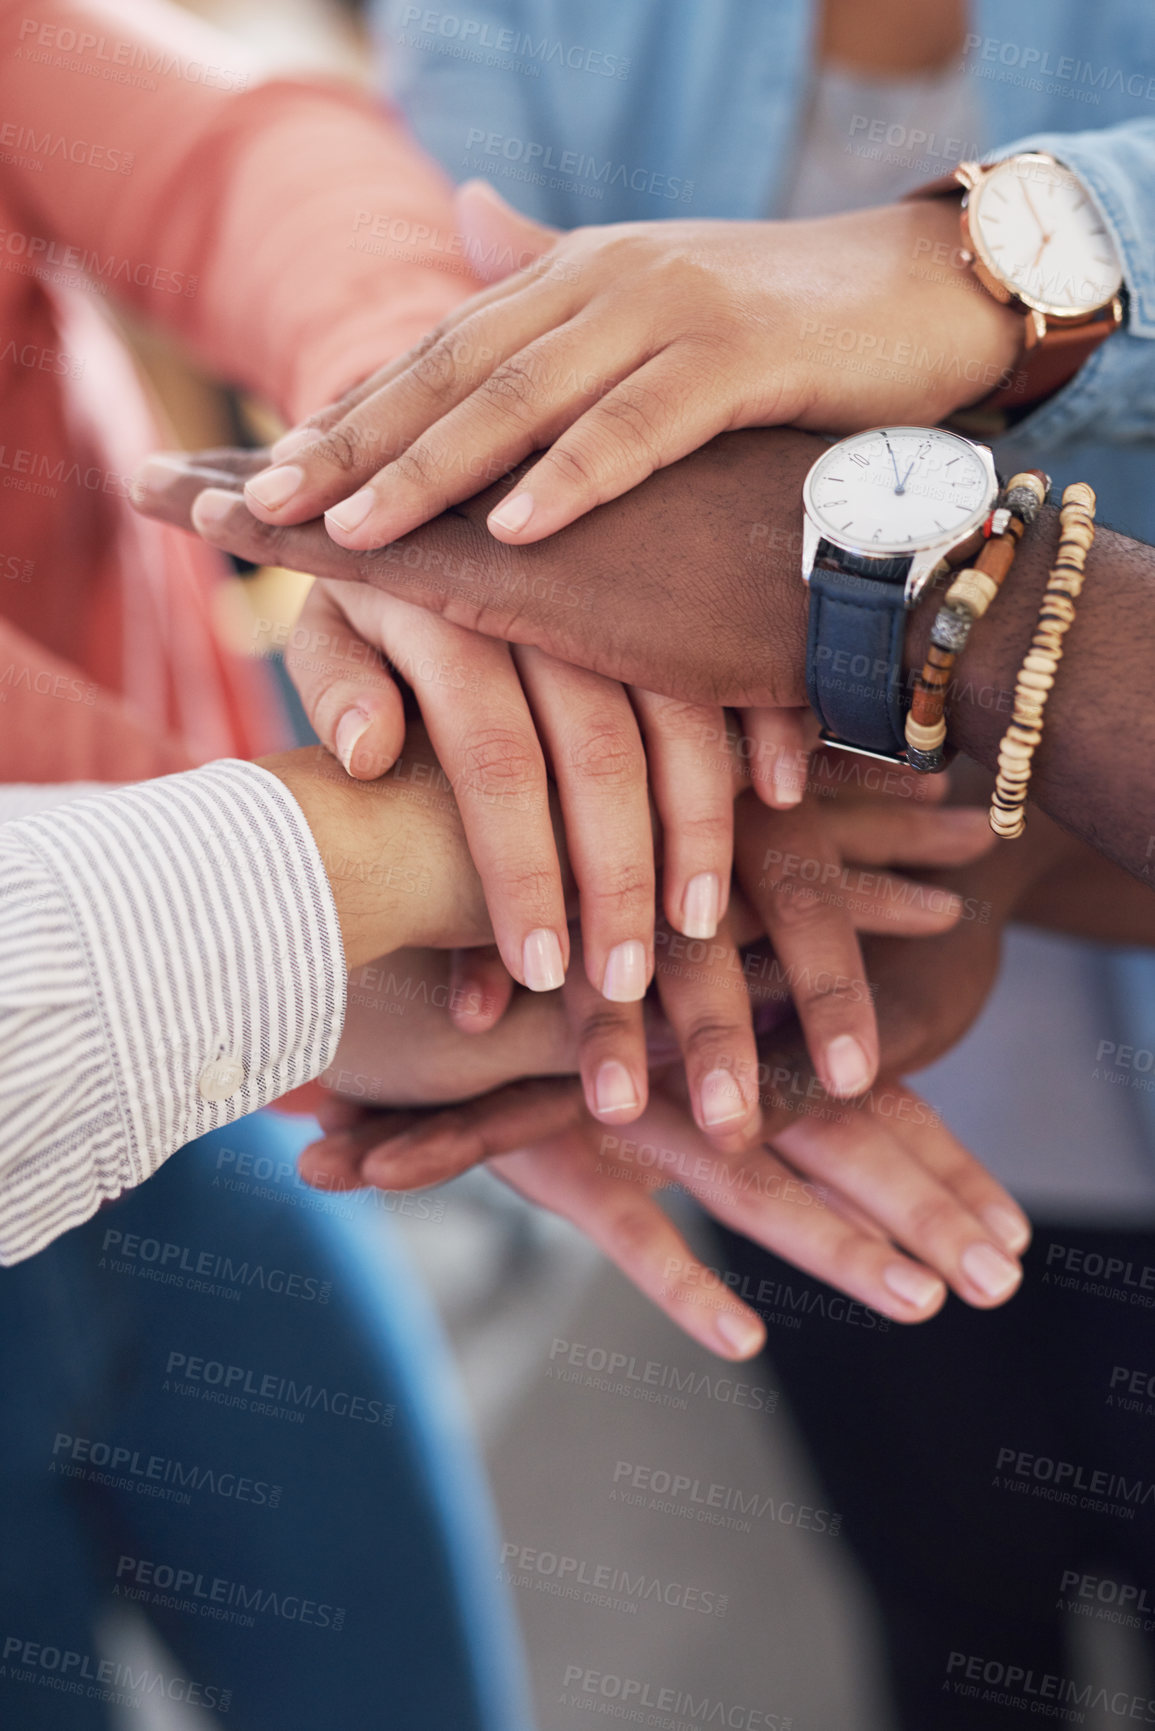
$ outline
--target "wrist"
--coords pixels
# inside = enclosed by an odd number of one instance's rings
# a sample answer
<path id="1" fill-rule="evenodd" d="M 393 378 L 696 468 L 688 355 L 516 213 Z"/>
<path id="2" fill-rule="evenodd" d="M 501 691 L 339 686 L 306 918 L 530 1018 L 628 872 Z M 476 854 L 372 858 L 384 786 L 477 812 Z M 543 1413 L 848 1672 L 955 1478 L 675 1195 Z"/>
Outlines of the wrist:
<path id="1" fill-rule="evenodd" d="M 928 363 L 935 369 L 950 344 L 955 352 L 945 378 L 945 396 L 931 405 L 927 418 L 938 420 L 981 402 L 989 394 L 1010 384 L 1025 342 L 1026 328 L 1022 312 L 997 300 L 977 278 L 961 242 L 959 197 L 938 197 L 908 200 L 904 207 L 911 212 L 908 274 L 922 285 L 924 308 L 920 322 L 937 335 Z"/>
<path id="2" fill-rule="evenodd" d="M 468 945 L 486 941 L 491 935 L 479 881 L 470 861 L 451 788 L 416 729 L 416 737 L 389 774 L 373 782 L 355 781 L 321 745 L 260 759 L 262 767 L 280 779 L 300 806 L 318 847 L 335 904 L 348 970 L 400 948 Z"/>

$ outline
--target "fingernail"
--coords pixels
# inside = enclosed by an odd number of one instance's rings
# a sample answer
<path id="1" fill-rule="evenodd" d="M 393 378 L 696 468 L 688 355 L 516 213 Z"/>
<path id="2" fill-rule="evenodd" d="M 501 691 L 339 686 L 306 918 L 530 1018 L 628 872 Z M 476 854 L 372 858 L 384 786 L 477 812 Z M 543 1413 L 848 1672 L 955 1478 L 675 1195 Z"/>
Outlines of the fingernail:
<path id="1" fill-rule="evenodd" d="M 278 462 L 316 441 L 319 435 L 315 428 L 295 428 L 288 431 L 270 447 L 270 456 Z"/>
<path id="2" fill-rule="evenodd" d="M 157 453 L 146 459 L 137 470 L 132 483 L 132 497 L 135 502 L 151 492 L 163 490 L 176 478 L 187 472 L 187 465 L 180 457 Z"/>
<path id="3" fill-rule="evenodd" d="M 489 514 L 488 525 L 497 527 L 511 533 L 516 533 L 525 527 L 531 517 L 534 507 L 534 497 L 528 492 L 523 491 L 514 494 L 506 499 Z"/>
<path id="4" fill-rule="evenodd" d="M 603 978 L 602 995 L 608 1000 L 618 1002 L 636 1002 L 645 996 L 647 984 L 646 948 L 639 940 L 628 940 L 613 947 L 608 956 Z"/>
<path id="5" fill-rule="evenodd" d="M 558 989 L 564 983 L 565 973 L 560 942 L 556 932 L 542 928 L 533 931 L 525 938 L 523 946 L 523 972 L 526 986 L 532 991 L 543 992 Z"/>
<path id="6" fill-rule="evenodd" d="M 830 1042 L 825 1051 L 825 1063 L 831 1091 L 839 1097 L 853 1097 L 861 1093 L 869 1086 L 873 1072 L 863 1048 L 857 1039 L 849 1035 L 841 1035 Z"/>
<path id="7" fill-rule="evenodd" d="M 944 1292 L 943 1282 L 929 1272 L 910 1263 L 903 1262 L 888 1265 L 883 1271 L 883 1283 L 898 1298 L 917 1309 L 922 1310 L 941 1298 Z"/>
<path id="8" fill-rule="evenodd" d="M 374 1150 L 362 1161 L 359 1176 L 364 1183 L 386 1188 L 396 1187 L 396 1181 L 399 1175 L 398 1164 L 408 1150 L 400 1142 L 395 1148 L 392 1143 Z"/>
<path id="9" fill-rule="evenodd" d="M 596 1112 L 602 1116 L 637 1110 L 639 1102 L 633 1079 L 625 1065 L 616 1060 L 606 1060 L 600 1066 L 595 1076 L 594 1089 Z"/>
<path id="10" fill-rule="evenodd" d="M 375 493 L 371 487 L 366 486 L 324 513 L 326 524 L 333 526 L 343 533 L 353 533 L 365 522 L 375 504 Z"/>
<path id="11" fill-rule="evenodd" d="M 347 773 L 352 774 L 352 758 L 359 741 L 369 729 L 371 722 L 361 711 L 354 709 L 345 713 L 338 722 L 335 734 L 336 753 Z"/>
<path id="12" fill-rule="evenodd" d="M 980 1215 L 1002 1247 L 1015 1254 L 1025 1248 L 1031 1237 L 1030 1224 L 1021 1214 L 1003 1204 L 992 1204 L 981 1210 Z"/>
<path id="13" fill-rule="evenodd" d="M 684 895 L 682 929 L 684 935 L 693 939 L 711 939 L 716 935 L 720 908 L 721 887 L 717 874 L 709 872 L 696 875 L 689 880 Z"/>
<path id="14" fill-rule="evenodd" d="M 190 515 L 193 526 L 200 531 L 207 532 L 223 526 L 239 500 L 239 495 L 222 489 L 209 488 L 201 492 L 193 502 Z"/>
<path id="15" fill-rule="evenodd" d="M 753 1317 L 742 1312 L 722 1311 L 715 1320 L 715 1331 L 724 1344 L 741 1358 L 749 1358 L 763 1346 L 765 1338 L 765 1328 Z"/>
<path id="16" fill-rule="evenodd" d="M 776 801 L 782 806 L 794 806 L 800 803 L 803 797 L 805 777 L 796 766 L 787 762 L 784 754 L 780 754 L 773 768 L 773 787 Z"/>
<path id="17" fill-rule="evenodd" d="M 300 487 L 304 479 L 304 471 L 297 466 L 292 465 L 281 468 L 272 468 L 252 477 L 246 484 L 245 493 L 267 510 L 275 511 L 287 504 Z"/>
<path id="18" fill-rule="evenodd" d="M 733 1073 L 724 1069 L 716 1069 L 705 1075 L 700 1088 L 700 1108 L 703 1124 L 710 1128 L 747 1117 L 749 1108 Z"/>
<path id="19" fill-rule="evenodd" d="M 1022 1274 L 1019 1267 L 991 1245 L 982 1242 L 970 1245 L 961 1257 L 961 1265 L 969 1280 L 990 1299 L 997 1299 L 1007 1296 L 1019 1283 Z"/>

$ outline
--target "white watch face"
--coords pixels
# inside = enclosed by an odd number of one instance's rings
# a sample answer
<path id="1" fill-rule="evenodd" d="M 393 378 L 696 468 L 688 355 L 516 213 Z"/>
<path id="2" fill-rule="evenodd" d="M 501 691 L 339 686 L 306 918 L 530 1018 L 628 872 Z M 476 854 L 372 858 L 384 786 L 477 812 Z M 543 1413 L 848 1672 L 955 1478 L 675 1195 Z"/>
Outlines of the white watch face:
<path id="1" fill-rule="evenodd" d="M 1044 157 L 1012 157 L 988 173 L 969 196 L 970 233 L 981 258 L 994 275 L 1030 306 L 1052 313 L 1088 313 L 1107 304 L 1122 286 L 1122 266 L 1116 247 L 1089 195 L 1073 172 Z"/>
<path id="2" fill-rule="evenodd" d="M 804 503 L 821 534 L 841 546 L 874 554 L 900 554 L 938 545 L 948 548 L 963 540 L 982 523 L 993 503 L 997 485 L 980 449 L 966 439 L 943 430 L 901 426 L 868 430 L 841 440 L 815 462 L 804 483 Z"/>

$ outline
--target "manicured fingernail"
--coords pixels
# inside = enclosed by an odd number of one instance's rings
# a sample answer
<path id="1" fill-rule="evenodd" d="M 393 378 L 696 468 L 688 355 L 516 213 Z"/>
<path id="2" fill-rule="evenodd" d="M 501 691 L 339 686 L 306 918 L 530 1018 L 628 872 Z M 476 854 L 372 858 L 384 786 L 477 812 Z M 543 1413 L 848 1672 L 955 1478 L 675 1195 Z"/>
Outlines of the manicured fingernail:
<path id="1" fill-rule="evenodd" d="M 961 1266 L 970 1281 L 989 1298 L 997 1299 L 1007 1296 L 1018 1284 L 1021 1278 L 1021 1269 L 990 1244 L 980 1242 L 970 1245 L 961 1257 Z"/>
<path id="2" fill-rule="evenodd" d="M 715 1320 L 715 1331 L 726 1347 L 741 1358 L 749 1358 L 763 1346 L 765 1338 L 765 1330 L 758 1320 L 744 1312 L 722 1311 Z"/>
<path id="3" fill-rule="evenodd" d="M 555 990 L 564 984 L 565 973 L 560 942 L 556 932 L 542 927 L 531 932 L 523 942 L 523 972 L 526 986 L 531 990 L 541 992 Z"/>
<path id="4" fill-rule="evenodd" d="M 721 888 L 717 873 L 707 872 L 692 877 L 687 884 L 684 896 L 682 930 L 684 935 L 693 939 L 711 939 L 716 935 L 720 909 Z"/>
<path id="5" fill-rule="evenodd" d="M 749 1108 L 733 1073 L 724 1069 L 716 1069 L 705 1075 L 700 1088 L 700 1101 L 701 1121 L 706 1127 L 711 1128 L 747 1117 Z"/>
<path id="6" fill-rule="evenodd" d="M 636 1110 L 639 1102 L 633 1079 L 625 1065 L 616 1060 L 606 1060 L 599 1067 L 594 1080 L 594 1091 L 596 1111 L 601 1116 Z"/>
<path id="7" fill-rule="evenodd" d="M 224 525 L 239 500 L 238 495 L 223 489 L 210 488 L 201 492 L 193 502 L 190 515 L 193 526 L 199 531 L 207 533 Z"/>
<path id="8" fill-rule="evenodd" d="M 1016 1254 L 1026 1247 L 1031 1235 L 1030 1223 L 1018 1212 L 1002 1204 L 991 1204 L 980 1211 L 980 1215 L 1002 1247 Z"/>
<path id="9" fill-rule="evenodd" d="M 279 462 L 316 441 L 319 435 L 315 428 L 295 428 L 288 431 L 271 446 L 270 455 L 275 461 Z"/>
<path id="10" fill-rule="evenodd" d="M 359 742 L 371 725 L 370 720 L 360 710 L 354 709 L 345 713 L 339 720 L 335 733 L 336 753 L 347 773 L 352 774 L 352 761 L 355 750 Z"/>
<path id="11" fill-rule="evenodd" d="M 869 1086 L 873 1073 L 865 1052 L 857 1039 L 849 1035 L 841 1035 L 830 1042 L 825 1051 L 825 1065 L 832 1092 L 841 1097 L 852 1097 L 861 1093 Z"/>
<path id="12" fill-rule="evenodd" d="M 786 760 L 785 754 L 781 754 L 773 766 L 773 783 L 775 799 L 782 806 L 795 806 L 801 802 L 805 789 L 805 778 L 798 768 Z"/>
<path id="13" fill-rule="evenodd" d="M 346 534 L 355 532 L 365 521 L 373 508 L 376 498 L 373 488 L 366 486 L 325 512 L 325 522 Z"/>
<path id="14" fill-rule="evenodd" d="M 499 528 L 511 533 L 519 532 L 526 526 L 533 512 L 534 506 L 533 496 L 529 492 L 521 491 L 510 496 L 491 512 L 488 519 L 489 526 Z"/>
<path id="15" fill-rule="evenodd" d="M 636 1002 L 645 996 L 647 985 L 647 963 L 645 946 L 638 940 L 628 940 L 613 947 L 609 953 L 604 971 L 602 993 L 607 1000 L 618 1002 Z"/>
<path id="16" fill-rule="evenodd" d="M 944 1283 L 926 1270 L 905 1262 L 897 1262 L 886 1266 L 882 1276 L 884 1284 L 895 1296 L 918 1310 L 924 1310 L 933 1302 L 940 1300 L 944 1294 Z"/>
<path id="17" fill-rule="evenodd" d="M 283 507 L 296 494 L 304 479 L 303 469 L 293 465 L 265 470 L 246 482 L 245 494 L 267 510 L 275 511 Z"/>

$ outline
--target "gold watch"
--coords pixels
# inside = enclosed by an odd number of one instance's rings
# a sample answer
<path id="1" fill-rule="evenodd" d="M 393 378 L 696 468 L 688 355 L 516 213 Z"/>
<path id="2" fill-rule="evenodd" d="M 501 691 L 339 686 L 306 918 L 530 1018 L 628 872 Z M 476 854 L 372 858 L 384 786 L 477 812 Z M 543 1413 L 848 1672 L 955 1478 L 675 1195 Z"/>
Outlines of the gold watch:
<path id="1" fill-rule="evenodd" d="M 1008 411 L 1025 410 L 1067 383 L 1096 349 L 1123 323 L 1123 268 L 1118 248 L 1089 192 L 1076 174 L 1048 153 L 1025 151 L 988 166 L 964 160 L 951 175 L 909 195 L 915 197 L 963 192 L 960 216 L 962 259 L 993 298 L 1025 314 L 1023 353 L 1014 378 L 964 413 L 985 420 L 988 433 L 1007 423 Z"/>

